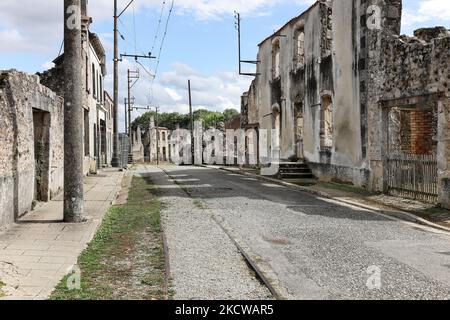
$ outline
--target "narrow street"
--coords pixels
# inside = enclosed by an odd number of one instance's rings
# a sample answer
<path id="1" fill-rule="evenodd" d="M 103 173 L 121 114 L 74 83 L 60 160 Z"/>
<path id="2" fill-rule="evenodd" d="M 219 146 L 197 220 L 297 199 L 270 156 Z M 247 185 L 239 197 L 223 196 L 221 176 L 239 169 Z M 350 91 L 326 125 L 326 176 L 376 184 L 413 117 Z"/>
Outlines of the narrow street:
<path id="1" fill-rule="evenodd" d="M 231 246 L 237 243 L 265 274 L 268 280 L 282 298 L 295 299 L 448 299 L 450 295 L 450 235 L 433 229 L 406 222 L 392 220 L 376 213 L 342 204 L 334 200 L 324 199 L 277 185 L 273 185 L 240 175 L 207 168 L 166 166 L 159 168 L 141 166 L 139 170 L 147 172 L 158 187 L 163 205 L 163 217 L 176 298 L 261 298 L 262 291 L 249 276 L 244 275 L 242 257 L 232 250 Z M 192 202 L 198 210 L 192 213 Z"/>

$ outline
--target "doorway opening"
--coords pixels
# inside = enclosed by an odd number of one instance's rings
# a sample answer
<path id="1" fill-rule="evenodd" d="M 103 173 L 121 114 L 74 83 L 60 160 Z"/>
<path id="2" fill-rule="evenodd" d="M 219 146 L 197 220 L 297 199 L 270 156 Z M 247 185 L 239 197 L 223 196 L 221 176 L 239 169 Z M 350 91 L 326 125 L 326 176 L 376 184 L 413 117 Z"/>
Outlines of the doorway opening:
<path id="1" fill-rule="evenodd" d="M 49 168 L 50 160 L 49 162 L 50 152 L 50 113 L 41 110 L 33 109 L 34 146 L 35 170 L 35 200 L 45 202 L 49 201 Z"/>
<path id="2" fill-rule="evenodd" d="M 102 168 L 107 167 L 107 140 L 106 127 L 106 123 L 104 120 L 100 120 L 100 167 Z"/>
<path id="3" fill-rule="evenodd" d="M 295 137 L 296 155 L 297 159 L 303 159 L 304 157 L 303 147 L 304 139 L 304 122 L 303 107 L 303 103 L 299 100 L 294 103 L 294 107 L 295 127 Z"/>

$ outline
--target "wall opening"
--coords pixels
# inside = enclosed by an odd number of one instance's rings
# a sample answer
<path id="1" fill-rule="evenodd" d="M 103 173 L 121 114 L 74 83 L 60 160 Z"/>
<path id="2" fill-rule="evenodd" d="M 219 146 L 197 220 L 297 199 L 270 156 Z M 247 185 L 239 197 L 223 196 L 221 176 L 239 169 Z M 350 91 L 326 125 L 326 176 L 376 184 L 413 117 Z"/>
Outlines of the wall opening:
<path id="1" fill-rule="evenodd" d="M 437 203 L 439 194 L 438 181 L 437 152 L 438 142 L 437 140 L 438 120 L 437 104 L 425 101 L 407 105 L 394 106 L 395 101 L 388 103 L 393 106 L 384 109 L 384 121 L 387 121 L 385 141 L 388 147 L 385 157 L 384 191 L 390 195 L 416 199 L 432 203 Z"/>
<path id="2" fill-rule="evenodd" d="M 295 45 L 294 62 L 297 69 L 301 68 L 304 66 L 305 62 L 305 34 L 303 28 L 296 30 L 295 37 Z"/>
<path id="3" fill-rule="evenodd" d="M 50 141 L 50 113 L 39 110 L 33 109 L 34 144 L 35 172 L 35 199 L 38 201 L 49 201 L 49 187 Z"/>
<path id="4" fill-rule="evenodd" d="M 97 126 L 94 122 L 93 128 L 94 136 L 94 156 L 97 160 L 98 159 L 99 153 L 99 142 L 98 135 Z"/>
<path id="5" fill-rule="evenodd" d="M 92 81 L 93 95 L 95 99 L 97 95 L 96 78 L 96 73 L 95 66 L 96 65 L 92 64 Z"/>
<path id="6" fill-rule="evenodd" d="M 326 95 L 322 97 L 321 113 L 320 130 L 320 145 L 322 151 L 331 151 L 333 146 L 333 107 L 332 96 Z"/>
<path id="7" fill-rule="evenodd" d="M 296 155 L 298 159 L 303 159 L 304 157 L 303 151 L 304 131 L 304 122 L 303 107 L 303 103 L 300 101 L 296 101 L 294 104 L 294 108 L 295 128 L 295 137 L 296 151 Z"/>
<path id="8" fill-rule="evenodd" d="M 100 120 L 100 159 L 99 164 L 100 162 L 100 167 L 106 167 L 107 165 L 107 142 L 106 127 L 106 123 L 104 120 Z"/>
<path id="9" fill-rule="evenodd" d="M 89 111 L 85 109 L 84 112 L 84 149 L 85 155 L 86 157 L 90 156 L 90 141 L 89 122 Z"/>
<path id="10" fill-rule="evenodd" d="M 279 40 L 275 40 L 273 44 L 272 55 L 272 65 L 273 79 L 276 79 L 280 77 L 280 42 Z"/>
<path id="11" fill-rule="evenodd" d="M 401 146 L 402 152 L 418 155 L 428 155 L 436 153 L 437 145 L 437 140 L 435 138 L 436 133 L 434 128 L 437 128 L 437 124 L 432 123 L 434 122 L 432 110 L 401 110 Z"/>

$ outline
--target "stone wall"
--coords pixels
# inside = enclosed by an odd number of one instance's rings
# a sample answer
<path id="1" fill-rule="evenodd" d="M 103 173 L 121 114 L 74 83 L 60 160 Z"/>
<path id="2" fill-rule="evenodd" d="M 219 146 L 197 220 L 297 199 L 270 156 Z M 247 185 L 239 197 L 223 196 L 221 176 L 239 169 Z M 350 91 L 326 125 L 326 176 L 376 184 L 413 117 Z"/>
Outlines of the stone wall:
<path id="1" fill-rule="evenodd" d="M 302 158 L 309 163 L 314 173 L 323 180 L 339 180 L 377 191 L 383 191 L 385 186 L 385 162 L 389 152 L 401 152 L 407 150 L 413 154 L 437 154 L 440 186 L 450 177 L 450 112 L 449 108 L 450 66 L 450 31 L 442 27 L 437 27 L 417 30 L 414 37 L 400 36 L 402 9 L 402 0 L 373 0 L 329 1 L 321 0 L 312 5 L 308 10 L 290 21 L 259 45 L 257 75 L 249 90 L 242 98 L 243 124 L 246 128 L 253 122 L 251 118 L 256 116 L 258 128 L 270 130 L 280 128 L 280 152 L 282 160 Z M 397 136 L 388 135 L 389 130 L 398 132 Z M 420 110 L 410 110 L 416 107 Z"/>
<path id="2" fill-rule="evenodd" d="M 369 156 L 371 172 L 371 189 L 381 191 L 385 188 L 384 181 L 383 160 L 389 153 L 408 150 L 410 154 L 435 154 L 438 159 L 438 166 L 439 186 L 445 186 L 444 180 L 450 178 L 450 150 L 449 143 L 450 129 L 449 124 L 450 47 L 450 33 L 443 27 L 416 30 L 414 37 L 400 36 L 380 30 L 367 32 L 369 53 L 367 71 L 369 78 L 368 87 L 369 129 L 369 141 L 370 149 Z M 445 205 L 450 206 L 448 202 L 441 196 L 440 202 Z M 396 132 L 400 138 L 392 137 Z"/>
<path id="3" fill-rule="evenodd" d="M 63 106 L 62 99 L 49 89 L 41 85 L 38 76 L 33 76 L 13 70 L 8 71 L 0 71 L 0 226 L 4 226 L 14 222 L 14 219 L 32 209 L 33 203 L 36 199 L 36 185 L 40 184 L 46 194 L 41 194 L 44 200 L 48 200 L 61 192 L 63 185 Z M 45 134 L 40 134 L 41 140 L 35 141 L 35 125 L 39 125 L 36 132 L 46 130 Z M 42 143 L 42 150 L 34 150 Z M 39 181 L 35 178 L 38 171 Z M 35 160 L 35 155 L 42 158 Z"/>

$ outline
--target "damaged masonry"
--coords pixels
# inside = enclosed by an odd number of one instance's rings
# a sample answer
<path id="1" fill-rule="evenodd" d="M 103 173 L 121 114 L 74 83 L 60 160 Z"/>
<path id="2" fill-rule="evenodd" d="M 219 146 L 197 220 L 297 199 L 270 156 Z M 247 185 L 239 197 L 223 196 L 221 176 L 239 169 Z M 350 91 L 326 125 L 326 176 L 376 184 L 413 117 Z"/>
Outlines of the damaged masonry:
<path id="1" fill-rule="evenodd" d="M 402 0 L 354 1 L 318 1 L 302 14 L 289 22 L 259 45 L 257 74 L 248 91 L 242 97 L 242 124 L 244 129 L 279 129 L 280 153 L 282 161 L 305 162 L 320 180 L 349 183 L 375 191 L 438 203 L 450 209 L 450 102 L 449 95 L 450 75 L 449 70 L 450 32 L 442 27 L 416 30 L 413 37 L 400 36 Z"/>
<path id="2" fill-rule="evenodd" d="M 37 202 L 47 202 L 55 198 L 63 192 L 64 162 L 64 112 L 63 108 L 64 86 L 64 53 L 54 60 L 55 67 L 41 74 L 30 75 L 14 70 L 0 71 L 0 130 L 1 134 L 0 149 L 0 227 L 8 226 L 33 209 Z M 104 78 L 106 74 L 106 54 L 99 37 L 89 29 L 93 19 L 88 16 L 87 2 L 83 0 L 82 13 L 82 53 L 84 62 L 82 70 L 83 78 L 83 104 L 84 158 L 83 175 L 94 174 L 100 169 L 111 166 L 113 135 L 113 102 L 104 87 Z"/>

